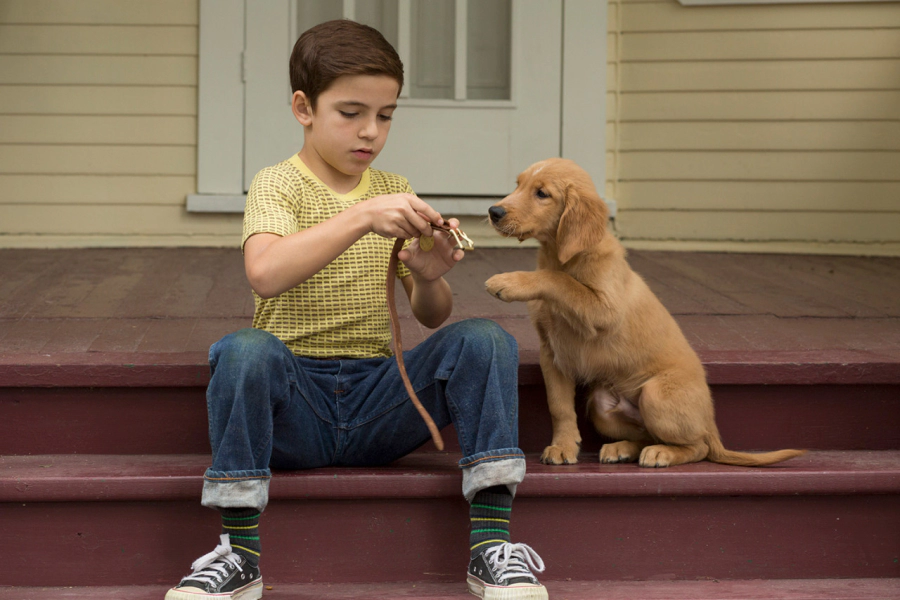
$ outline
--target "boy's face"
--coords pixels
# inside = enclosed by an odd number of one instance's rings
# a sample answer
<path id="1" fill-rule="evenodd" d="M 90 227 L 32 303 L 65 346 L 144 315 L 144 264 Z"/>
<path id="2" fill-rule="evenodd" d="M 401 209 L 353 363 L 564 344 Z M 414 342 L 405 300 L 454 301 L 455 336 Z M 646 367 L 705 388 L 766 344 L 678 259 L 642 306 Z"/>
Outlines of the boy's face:
<path id="1" fill-rule="evenodd" d="M 309 107 L 302 92 L 295 92 L 293 100 L 294 113 L 299 122 L 304 125 L 305 139 L 300 155 L 306 165 L 325 183 L 339 192 L 348 192 L 356 186 L 360 176 L 378 155 L 386 142 L 399 93 L 399 83 L 387 75 L 353 75 L 340 77 L 318 97 L 315 110 Z"/>

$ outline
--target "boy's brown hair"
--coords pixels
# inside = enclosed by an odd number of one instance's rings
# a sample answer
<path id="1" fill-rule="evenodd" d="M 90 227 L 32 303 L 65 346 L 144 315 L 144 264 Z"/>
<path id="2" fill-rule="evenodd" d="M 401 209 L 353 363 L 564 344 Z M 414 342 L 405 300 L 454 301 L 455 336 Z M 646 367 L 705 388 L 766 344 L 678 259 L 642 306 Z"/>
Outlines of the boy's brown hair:
<path id="1" fill-rule="evenodd" d="M 377 29 L 349 20 L 342 19 L 324 22 L 305 31 L 296 42 L 290 58 L 290 79 L 293 92 L 303 91 L 314 110 L 317 98 L 338 78 L 345 75 L 386 75 L 395 79 L 401 90 L 403 85 L 403 65 L 396 51 Z"/>

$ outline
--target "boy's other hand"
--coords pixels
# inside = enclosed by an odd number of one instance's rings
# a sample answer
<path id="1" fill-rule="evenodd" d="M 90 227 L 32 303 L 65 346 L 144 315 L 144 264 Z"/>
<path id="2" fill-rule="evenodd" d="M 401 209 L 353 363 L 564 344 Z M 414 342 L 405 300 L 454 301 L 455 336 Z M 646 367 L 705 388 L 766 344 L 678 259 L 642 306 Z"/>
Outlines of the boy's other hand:
<path id="1" fill-rule="evenodd" d="M 425 251 L 420 248 L 418 238 L 412 241 L 407 248 L 399 253 L 398 258 L 408 267 L 412 274 L 426 281 L 434 281 L 440 278 L 464 257 L 465 253 L 462 249 L 458 248 L 455 240 L 444 231 L 432 231 L 435 242 L 434 247 L 429 251 Z M 457 219 L 450 219 L 446 224 L 451 228 L 459 228 L 459 223 Z"/>
<path id="2" fill-rule="evenodd" d="M 431 223 L 442 225 L 443 220 L 440 214 L 418 197 L 413 194 L 404 194 L 381 195 L 374 197 L 358 205 L 365 213 L 369 221 L 369 230 L 386 238 L 399 238 L 408 239 L 425 235 L 432 235 Z"/>

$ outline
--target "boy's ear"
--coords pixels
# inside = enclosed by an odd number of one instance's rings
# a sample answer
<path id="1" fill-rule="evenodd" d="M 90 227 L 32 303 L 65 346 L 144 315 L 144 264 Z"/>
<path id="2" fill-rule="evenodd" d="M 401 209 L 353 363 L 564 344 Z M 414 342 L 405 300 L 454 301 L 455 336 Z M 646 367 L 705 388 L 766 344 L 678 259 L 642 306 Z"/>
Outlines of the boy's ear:
<path id="1" fill-rule="evenodd" d="M 293 93 L 292 100 L 292 111 L 295 117 L 302 126 L 309 126 L 312 122 L 312 110 L 305 94 L 301 91 L 297 91 Z"/>

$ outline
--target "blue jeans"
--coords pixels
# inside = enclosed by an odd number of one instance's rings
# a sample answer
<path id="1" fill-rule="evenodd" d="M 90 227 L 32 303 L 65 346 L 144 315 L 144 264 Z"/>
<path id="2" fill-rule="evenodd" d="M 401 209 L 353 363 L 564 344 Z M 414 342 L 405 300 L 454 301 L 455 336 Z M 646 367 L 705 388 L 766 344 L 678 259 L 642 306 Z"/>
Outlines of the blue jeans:
<path id="1" fill-rule="evenodd" d="M 213 507 L 254 507 L 262 511 L 267 504 L 271 469 L 307 469 L 319 467 L 384 465 L 408 454 L 430 439 L 430 432 L 407 395 L 394 358 L 322 360 L 295 356 L 277 337 L 258 329 L 245 329 L 226 336 L 210 348 L 211 379 L 207 392 L 212 465 L 205 473 L 202 504 Z M 506 485 L 513 494 L 526 473 L 524 455 L 518 447 L 518 354 L 516 340 L 491 320 L 470 319 L 443 327 L 404 355 L 405 365 L 417 395 L 440 429 L 453 422 L 464 457 L 461 461 L 463 495 L 470 501 L 477 491 L 495 485 Z"/>

